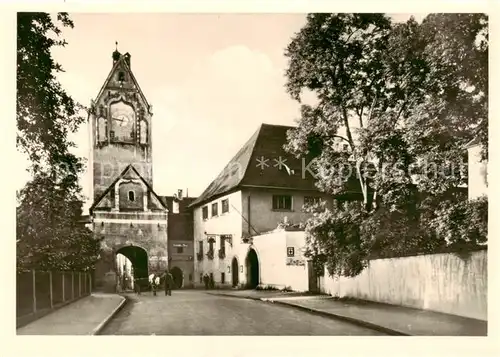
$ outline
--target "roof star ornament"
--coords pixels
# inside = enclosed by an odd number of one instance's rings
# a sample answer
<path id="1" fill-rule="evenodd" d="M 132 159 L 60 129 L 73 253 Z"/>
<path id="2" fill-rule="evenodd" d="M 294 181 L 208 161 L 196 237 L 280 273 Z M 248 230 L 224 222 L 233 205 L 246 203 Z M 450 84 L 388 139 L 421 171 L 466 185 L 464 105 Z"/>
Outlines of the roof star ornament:
<path id="1" fill-rule="evenodd" d="M 272 166 L 277 167 L 280 171 L 285 165 L 286 167 L 285 163 L 287 160 L 286 158 L 282 158 L 280 155 L 278 159 L 272 159 L 277 163 Z"/>
<path id="2" fill-rule="evenodd" d="M 260 167 L 262 171 L 265 167 L 269 167 L 269 164 L 267 164 L 267 161 L 269 161 L 269 159 L 265 159 L 264 156 L 261 156 L 261 158 L 257 158 L 256 161 L 259 163 L 255 166 L 258 167 Z"/>
<path id="3" fill-rule="evenodd" d="M 287 165 L 284 163 L 288 160 L 286 158 L 282 158 L 280 155 L 279 158 L 273 160 L 277 163 L 272 166 L 279 168 L 277 169 L 281 170 L 283 168 L 285 169 L 288 174 L 290 176 L 295 174 L 294 170 L 293 170 Z"/>

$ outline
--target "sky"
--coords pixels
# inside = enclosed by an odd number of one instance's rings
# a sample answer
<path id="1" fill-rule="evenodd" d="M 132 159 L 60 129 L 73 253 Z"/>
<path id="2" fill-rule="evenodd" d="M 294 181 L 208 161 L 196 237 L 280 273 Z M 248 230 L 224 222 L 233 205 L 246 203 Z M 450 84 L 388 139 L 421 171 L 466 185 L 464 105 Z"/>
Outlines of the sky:
<path id="1" fill-rule="evenodd" d="M 69 44 L 53 51 L 53 56 L 66 72 L 58 74 L 58 80 L 74 99 L 87 106 L 96 97 L 112 66 L 111 55 L 118 41 L 118 51 L 131 53 L 131 68 L 144 94 L 153 108 L 152 129 L 153 133 L 153 187 L 158 195 L 171 195 L 179 189 L 188 190 L 190 196 L 199 196 L 226 164 L 262 123 L 293 125 L 299 116 L 299 103 L 291 99 L 284 89 L 287 61 L 283 53 L 291 38 L 305 23 L 305 14 L 215 14 L 117 13 L 111 14 L 89 13 L 70 14 L 75 26 L 62 32 L 62 36 Z M 85 123 L 71 138 L 78 146 L 73 152 L 82 157 L 89 158 L 88 128 Z M 87 175 L 82 179 L 83 192 L 88 196 L 90 179 Z M 26 173 L 20 171 L 19 189 L 30 178 Z M 409 19 L 410 14 L 392 15 L 397 22 Z M 425 15 L 413 14 L 419 20 Z"/>

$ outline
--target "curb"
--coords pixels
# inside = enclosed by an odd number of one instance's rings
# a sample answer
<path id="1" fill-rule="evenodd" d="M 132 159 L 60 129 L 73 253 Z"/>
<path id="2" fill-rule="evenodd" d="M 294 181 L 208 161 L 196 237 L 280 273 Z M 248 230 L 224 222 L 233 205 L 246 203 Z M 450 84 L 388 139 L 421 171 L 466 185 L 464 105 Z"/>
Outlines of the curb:
<path id="1" fill-rule="evenodd" d="M 340 320 L 377 331 L 390 335 L 395 336 L 410 336 L 412 335 L 403 332 L 375 324 L 362 320 L 346 316 L 323 311 L 311 308 L 298 305 L 292 304 L 282 301 L 274 301 L 270 299 L 266 301 L 273 303 L 295 308 L 313 314 L 333 319 Z"/>
<path id="2" fill-rule="evenodd" d="M 118 306 L 100 323 L 97 327 L 93 329 L 90 335 L 98 335 L 104 328 L 107 324 L 123 307 L 126 304 L 127 300 L 125 297 L 121 296 L 122 300 Z"/>
<path id="3" fill-rule="evenodd" d="M 216 296 L 226 297 L 231 298 L 245 299 L 250 300 L 261 301 L 265 301 L 261 298 L 257 297 L 245 296 L 234 295 L 215 293 L 208 293 L 208 292 L 205 294 Z"/>
<path id="4" fill-rule="evenodd" d="M 274 300 L 271 298 L 261 298 L 246 296 L 239 296 L 224 294 L 210 293 L 206 293 L 208 294 L 218 296 L 223 296 L 231 298 L 237 298 L 248 299 L 270 303 L 278 304 L 284 306 L 293 308 L 310 313 L 316 315 L 332 319 L 345 321 L 358 326 L 367 328 L 384 333 L 389 335 L 396 336 L 412 336 L 404 332 L 398 330 L 392 329 L 382 326 L 358 319 L 328 312 L 323 311 L 290 303 L 283 301 L 278 300 Z"/>

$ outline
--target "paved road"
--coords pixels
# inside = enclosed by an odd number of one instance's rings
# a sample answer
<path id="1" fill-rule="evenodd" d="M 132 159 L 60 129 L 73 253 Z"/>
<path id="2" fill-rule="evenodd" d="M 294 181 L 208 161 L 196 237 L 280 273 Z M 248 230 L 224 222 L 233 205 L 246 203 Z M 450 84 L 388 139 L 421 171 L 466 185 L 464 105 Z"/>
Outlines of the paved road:
<path id="1" fill-rule="evenodd" d="M 381 335 L 381 333 L 344 322 L 334 320 L 324 317 L 314 315 L 288 307 L 258 301 L 243 299 L 210 295 L 203 291 L 191 290 L 173 291 L 173 296 L 168 297 L 164 295 L 152 296 L 150 292 L 140 296 L 129 294 L 130 301 L 106 327 L 101 334 L 107 335 L 248 335 Z"/>

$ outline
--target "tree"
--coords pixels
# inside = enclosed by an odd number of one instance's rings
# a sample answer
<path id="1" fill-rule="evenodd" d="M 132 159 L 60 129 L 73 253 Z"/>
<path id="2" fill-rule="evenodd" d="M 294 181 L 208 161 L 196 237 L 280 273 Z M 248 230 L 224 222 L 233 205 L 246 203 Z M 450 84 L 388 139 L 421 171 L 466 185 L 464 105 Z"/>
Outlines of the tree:
<path id="1" fill-rule="evenodd" d="M 67 175 L 61 182 L 55 183 L 50 175 L 39 174 L 18 193 L 20 204 L 17 209 L 17 236 L 19 240 L 17 254 L 18 270 L 32 269 L 49 270 L 53 269 L 62 270 L 90 270 L 100 254 L 100 239 L 95 239 L 92 232 L 82 224 L 82 199 L 79 193 L 75 188 L 78 179 L 76 175 Z"/>
<path id="2" fill-rule="evenodd" d="M 58 38 L 62 31 L 52 20 L 51 15 L 46 13 L 21 13 L 17 14 L 17 103 L 16 107 L 17 119 L 17 147 L 21 152 L 26 153 L 32 165 L 32 173 L 49 168 L 53 169 L 69 160 L 74 159 L 67 150 L 75 144 L 68 140 L 68 133 L 75 132 L 80 124 L 84 121 L 84 117 L 78 115 L 81 106 L 74 101 L 61 86 L 56 77 L 56 73 L 63 71 L 62 67 L 52 59 L 51 51 L 54 46 L 65 46 L 66 41 Z M 58 13 L 57 20 L 65 27 L 73 28 L 73 23 L 66 13 Z"/>
<path id="3" fill-rule="evenodd" d="M 381 256 L 419 251 L 430 252 L 442 246 L 444 241 L 433 232 L 422 228 L 422 220 L 441 200 L 453 197 L 455 188 L 466 180 L 463 169 L 464 146 L 484 123 L 485 73 L 477 68 L 472 76 L 452 59 L 442 61 L 438 52 L 447 47 L 456 58 L 479 58 L 473 65 L 485 63 L 486 43 L 474 44 L 484 27 L 484 17 L 471 15 L 451 19 L 446 15 L 431 15 L 420 26 L 413 18 L 405 23 L 393 24 L 384 14 L 312 14 L 307 16 L 307 23 L 292 40 L 286 51 L 289 61 L 287 89 L 291 96 L 298 101 L 303 90 L 313 91 L 319 100 L 316 106 L 302 106 L 298 129 L 289 131 L 286 149 L 298 156 L 305 156 L 313 160 L 317 169 L 318 188 L 336 196 L 352 190 L 354 178 L 363 198 L 363 205 L 350 204 L 318 215 L 308 223 L 308 234 L 319 244 L 309 254 L 327 254 L 327 263 L 333 271 L 348 275 L 357 275 L 364 267 L 362 260 L 374 255 Z M 466 34 L 451 47 L 446 42 L 448 37 L 457 36 L 456 31 Z M 338 142 L 348 143 L 348 152 L 338 149 Z M 460 30 L 448 29 L 448 36 L 441 36 L 452 23 Z"/>
<path id="4" fill-rule="evenodd" d="M 71 153 L 69 149 L 75 145 L 68 140 L 68 133 L 76 131 L 84 119 L 78 114 L 81 107 L 69 96 L 56 79 L 56 73 L 62 71 L 62 67 L 53 60 L 51 51 L 54 46 L 64 46 L 66 42 L 58 38 L 62 30 L 53 22 L 51 15 L 44 13 L 18 13 L 17 18 L 17 146 L 19 150 L 27 155 L 31 163 L 30 170 L 33 179 L 18 193 L 17 222 L 17 256 L 19 269 L 89 269 L 97 258 L 100 244 L 99 240 L 93 239 L 91 232 L 81 224 L 83 200 L 77 176 L 83 171 L 83 161 Z M 59 13 L 56 17 L 63 27 L 73 27 L 73 23 L 66 13 Z"/>

